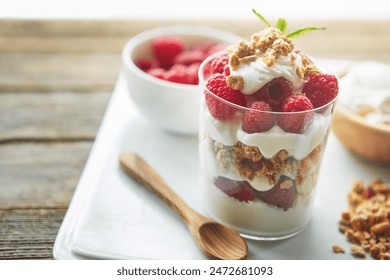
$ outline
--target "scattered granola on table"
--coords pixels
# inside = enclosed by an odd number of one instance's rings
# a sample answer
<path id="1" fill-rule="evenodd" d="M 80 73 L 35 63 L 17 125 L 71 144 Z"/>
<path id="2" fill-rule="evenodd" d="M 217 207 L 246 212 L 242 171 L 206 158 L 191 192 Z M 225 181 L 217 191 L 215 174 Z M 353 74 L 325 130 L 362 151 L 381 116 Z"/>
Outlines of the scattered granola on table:
<path id="1" fill-rule="evenodd" d="M 351 252 L 355 257 L 364 258 L 366 253 L 371 255 L 373 259 L 384 260 L 390 260 L 390 183 L 385 183 L 378 179 L 365 186 L 362 181 L 354 181 L 352 190 L 348 196 L 349 207 L 346 211 L 342 212 L 341 219 L 339 223 L 339 229 L 348 239 L 352 243 L 356 244 L 351 247 Z"/>
<path id="2" fill-rule="evenodd" d="M 332 248 L 334 253 L 338 254 L 340 253 L 344 254 L 345 252 L 345 250 L 341 247 L 337 245 L 333 245 Z"/>

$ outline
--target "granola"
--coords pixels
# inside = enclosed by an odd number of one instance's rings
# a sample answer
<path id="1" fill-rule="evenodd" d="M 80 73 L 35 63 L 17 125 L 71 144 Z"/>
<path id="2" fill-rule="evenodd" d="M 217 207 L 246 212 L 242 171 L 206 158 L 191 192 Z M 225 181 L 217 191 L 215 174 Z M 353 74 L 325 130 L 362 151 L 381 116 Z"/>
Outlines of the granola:
<path id="1" fill-rule="evenodd" d="M 339 222 L 339 229 L 347 238 L 350 242 L 356 244 L 351 251 L 354 256 L 362 257 L 362 251 L 369 254 L 375 259 L 387 260 L 390 259 L 390 183 L 387 184 L 378 179 L 370 183 L 366 186 L 360 181 L 354 181 L 352 191 L 348 194 L 349 208 L 341 214 L 341 219 Z"/>
<path id="2" fill-rule="evenodd" d="M 332 248 L 333 252 L 337 254 L 341 253 L 344 254 L 345 252 L 345 250 L 341 247 L 337 245 L 333 245 Z"/>
<path id="3" fill-rule="evenodd" d="M 209 145 L 214 154 L 217 161 L 219 172 L 224 173 L 232 172 L 251 181 L 257 177 L 266 177 L 270 185 L 275 185 L 277 182 L 277 174 L 283 173 L 286 174 L 295 174 L 295 181 L 297 185 L 299 193 L 308 198 L 311 191 L 303 188 L 304 181 L 310 178 L 314 183 L 317 178 L 317 171 L 312 168 L 316 167 L 322 151 L 322 144 L 319 145 L 302 160 L 298 160 L 293 157 L 285 150 L 281 150 L 271 158 L 265 158 L 260 151 L 258 147 L 245 145 L 244 143 L 238 142 L 232 146 L 226 146 L 214 140 L 209 136 L 207 136 Z"/>
<path id="4" fill-rule="evenodd" d="M 291 40 L 284 35 L 278 28 L 268 28 L 252 35 L 250 42 L 244 41 L 244 40 L 227 50 L 230 52 L 229 59 L 229 65 L 233 71 L 237 70 L 241 63 L 246 63 L 249 61 L 254 61 L 258 56 L 262 56 L 262 60 L 268 67 L 272 67 L 275 64 L 278 57 L 283 56 L 291 55 L 291 64 L 295 67 L 297 75 L 302 78 L 308 74 L 319 74 L 320 72 L 316 66 L 312 62 L 312 61 L 302 54 L 293 52 L 294 48 L 294 45 Z M 232 74 L 227 77 L 227 84 L 232 88 L 238 90 L 243 90 L 244 84 L 242 77 Z M 296 64 L 297 56 L 301 56 L 302 65 L 300 66 Z"/>

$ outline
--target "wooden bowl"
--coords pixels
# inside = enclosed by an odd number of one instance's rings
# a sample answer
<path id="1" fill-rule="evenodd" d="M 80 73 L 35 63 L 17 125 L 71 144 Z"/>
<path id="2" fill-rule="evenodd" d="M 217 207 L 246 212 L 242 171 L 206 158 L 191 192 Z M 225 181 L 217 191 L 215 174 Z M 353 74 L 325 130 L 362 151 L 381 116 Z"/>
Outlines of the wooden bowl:
<path id="1" fill-rule="evenodd" d="M 344 106 L 339 104 L 336 108 L 332 129 L 337 137 L 348 149 L 365 158 L 374 162 L 390 166 L 390 125 L 380 124 L 374 125 L 369 123 L 361 116 L 353 112 Z"/>

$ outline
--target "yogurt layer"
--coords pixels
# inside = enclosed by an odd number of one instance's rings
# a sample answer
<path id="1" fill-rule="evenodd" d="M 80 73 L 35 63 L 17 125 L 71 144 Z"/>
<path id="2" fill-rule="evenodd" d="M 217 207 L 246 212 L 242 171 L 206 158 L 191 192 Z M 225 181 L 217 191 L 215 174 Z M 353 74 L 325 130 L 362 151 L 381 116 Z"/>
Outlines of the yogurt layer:
<path id="1" fill-rule="evenodd" d="M 296 66 L 302 66 L 302 60 L 301 56 L 294 53 L 286 56 L 279 56 L 276 60 L 275 64 L 270 67 L 263 62 L 263 57 L 259 56 L 254 60 L 247 63 L 241 63 L 235 71 L 230 66 L 230 71 L 231 75 L 243 77 L 244 86 L 241 91 L 243 94 L 250 95 L 261 89 L 266 84 L 276 78 L 283 77 L 292 83 L 294 92 L 298 92 L 302 90 L 304 81 L 301 77 L 297 75 Z M 293 54 L 295 58 L 291 58 Z M 296 61 L 293 65 L 292 61 Z"/>
<path id="2" fill-rule="evenodd" d="M 322 142 L 327 133 L 329 125 L 330 118 L 325 117 L 321 114 L 316 113 L 312 122 L 302 134 L 292 133 L 286 132 L 278 126 L 276 125 L 269 130 L 264 132 L 249 134 L 243 131 L 241 126 L 241 122 L 224 122 L 217 120 L 206 110 L 204 110 L 203 124 L 205 129 L 210 135 L 212 139 L 226 146 L 232 146 L 240 142 L 246 145 L 258 147 L 260 151 L 265 158 L 269 159 L 282 150 L 286 150 L 288 154 L 298 160 L 305 158 L 310 152 Z"/>

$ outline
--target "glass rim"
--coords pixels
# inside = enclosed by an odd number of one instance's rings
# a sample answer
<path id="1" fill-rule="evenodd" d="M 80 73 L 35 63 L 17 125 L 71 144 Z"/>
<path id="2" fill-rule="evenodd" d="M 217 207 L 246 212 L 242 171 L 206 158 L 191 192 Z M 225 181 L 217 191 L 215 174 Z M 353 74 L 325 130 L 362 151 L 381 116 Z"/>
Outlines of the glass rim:
<path id="1" fill-rule="evenodd" d="M 266 111 L 259 110 L 239 105 L 226 100 L 216 95 L 205 87 L 205 79 L 203 74 L 203 70 L 205 66 L 209 63 L 215 58 L 220 56 L 223 54 L 227 54 L 227 50 L 222 50 L 207 57 L 200 65 L 198 70 L 199 84 L 205 92 L 206 90 L 210 94 L 215 98 L 224 103 L 230 106 L 243 111 L 251 111 L 270 114 L 281 115 L 291 114 L 292 115 L 296 114 L 311 113 L 315 113 L 321 111 L 323 111 L 334 103 L 335 103 L 339 96 L 340 87 L 337 96 L 329 102 L 319 107 L 309 110 L 293 112 Z M 339 82 L 338 76 L 334 75 L 337 80 Z"/>

